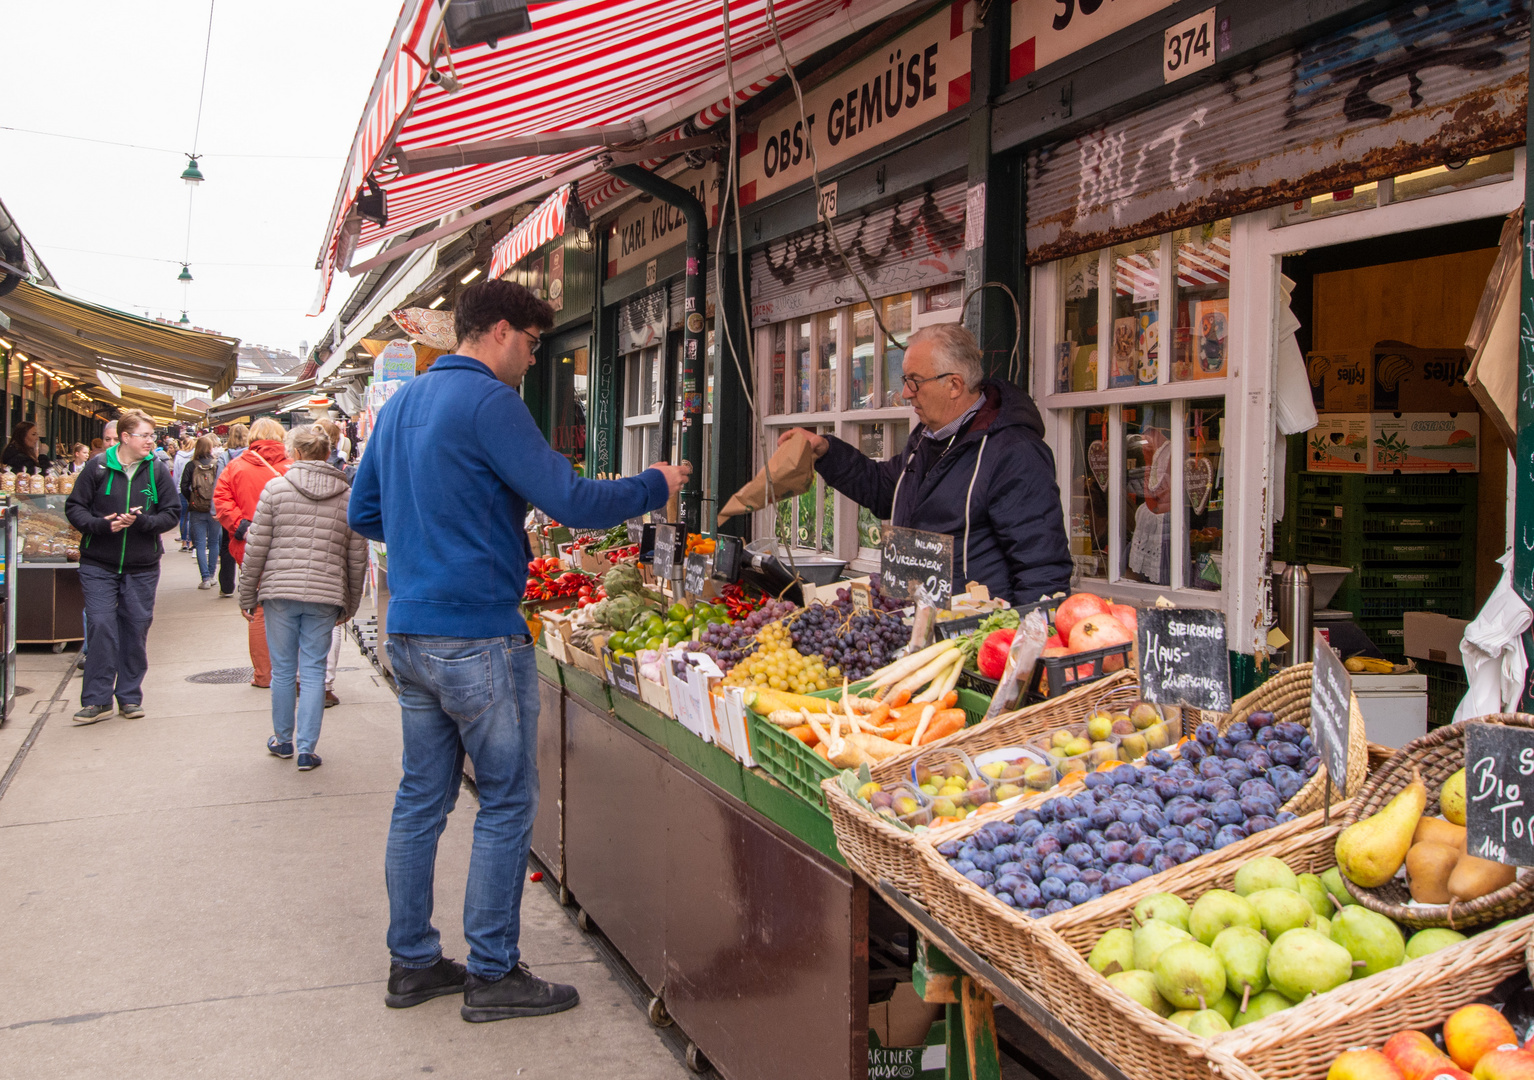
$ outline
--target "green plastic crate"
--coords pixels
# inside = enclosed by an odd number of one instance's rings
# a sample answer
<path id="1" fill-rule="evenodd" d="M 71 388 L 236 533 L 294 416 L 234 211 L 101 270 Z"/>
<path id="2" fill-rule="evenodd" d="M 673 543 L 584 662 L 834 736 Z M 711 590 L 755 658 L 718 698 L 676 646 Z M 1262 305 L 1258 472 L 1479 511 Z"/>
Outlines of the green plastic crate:
<path id="1" fill-rule="evenodd" d="M 1384 563 L 1426 564 L 1433 563 L 1466 564 L 1469 546 L 1463 540 L 1455 541 L 1418 541 L 1382 543 L 1372 542 L 1361 546 L 1361 560 L 1367 564 Z"/>
<path id="2" fill-rule="evenodd" d="M 1475 507 L 1460 511 L 1450 511 L 1424 507 L 1420 509 L 1405 509 L 1389 512 L 1372 512 L 1363 514 L 1363 531 L 1365 535 L 1423 534 L 1444 535 L 1461 535 L 1468 527 L 1473 530 Z"/>
<path id="3" fill-rule="evenodd" d="M 1354 611 L 1361 620 L 1392 619 L 1398 620 L 1408 611 L 1428 611 L 1456 618 L 1468 618 L 1473 601 L 1473 593 L 1469 590 L 1462 589 L 1449 591 L 1388 590 L 1381 592 L 1363 592 L 1350 599 L 1340 592 L 1341 603 L 1334 601 L 1332 606 Z"/>
<path id="4" fill-rule="evenodd" d="M 1474 569 L 1469 565 L 1455 568 L 1436 568 L 1432 567 L 1408 568 L 1365 569 L 1358 573 L 1359 586 L 1364 590 L 1400 590 L 1405 591 L 1474 589 Z"/>
<path id="5" fill-rule="evenodd" d="M 1472 475 L 1381 475 L 1363 476 L 1333 475 L 1303 472 L 1295 475 L 1295 486 L 1299 500 L 1315 502 L 1331 501 L 1349 507 L 1373 503 L 1436 502 L 1473 505 L 1477 497 L 1476 477 Z"/>
<path id="6" fill-rule="evenodd" d="M 788 732 L 773 725 L 748 707 L 746 713 L 752 756 L 762 770 L 786 788 L 830 818 L 820 786 L 821 781 L 837 775 L 838 769 Z"/>
<path id="7" fill-rule="evenodd" d="M 1458 664 L 1417 659 L 1416 663 L 1427 679 L 1428 709 L 1428 729 L 1443 726 L 1451 722 L 1455 710 L 1468 689 L 1468 681 L 1464 668 Z"/>

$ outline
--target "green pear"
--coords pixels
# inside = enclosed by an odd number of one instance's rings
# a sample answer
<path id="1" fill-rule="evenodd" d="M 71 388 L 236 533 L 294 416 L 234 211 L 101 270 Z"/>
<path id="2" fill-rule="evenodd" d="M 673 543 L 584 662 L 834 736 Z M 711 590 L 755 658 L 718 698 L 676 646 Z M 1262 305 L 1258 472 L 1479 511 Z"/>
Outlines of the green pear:
<path id="1" fill-rule="evenodd" d="M 1117 971 L 1133 969 L 1134 943 L 1132 931 L 1126 928 L 1113 928 L 1104 933 L 1094 947 L 1088 959 L 1089 965 L 1101 974 L 1111 974 Z"/>
<path id="2" fill-rule="evenodd" d="M 1415 959 L 1465 940 L 1466 935 L 1447 928 L 1429 928 L 1418 931 L 1407 941 L 1405 955 L 1407 959 Z"/>
<path id="3" fill-rule="evenodd" d="M 1226 890 L 1214 889 L 1203 894 L 1193 905 L 1189 919 L 1189 933 L 1202 944 L 1210 945 L 1219 933 L 1230 926 L 1245 925 L 1257 930 L 1262 929 L 1262 922 L 1257 912 L 1246 899 Z"/>
<path id="4" fill-rule="evenodd" d="M 1297 891 L 1281 888 L 1269 888 L 1252 893 L 1245 898 L 1258 914 L 1270 942 L 1275 940 L 1287 930 L 1304 927 L 1316 915 L 1310 905 Z"/>
<path id="5" fill-rule="evenodd" d="M 1146 896 L 1133 907 L 1133 920 L 1136 927 L 1154 919 L 1161 921 L 1187 931 L 1191 909 L 1187 902 L 1173 893 L 1161 892 Z"/>
<path id="6" fill-rule="evenodd" d="M 1190 1009 L 1188 1010 L 1179 1010 L 1171 1014 L 1167 1019 L 1174 1025 L 1187 1029 L 1192 1018 L 1198 1014 L 1198 1010 Z"/>
<path id="7" fill-rule="evenodd" d="M 1291 1007 L 1292 1003 L 1276 990 L 1266 990 L 1249 998 L 1246 1009 L 1238 1014 L 1232 1022 L 1233 1028 L 1239 1028 Z"/>
<path id="8" fill-rule="evenodd" d="M 1314 930 L 1322 934 L 1330 939 L 1332 936 L 1332 924 L 1331 920 L 1324 916 L 1319 914 L 1313 914 L 1310 920 L 1305 924 L 1306 928 Z"/>
<path id="9" fill-rule="evenodd" d="M 1211 948 L 1196 941 L 1182 941 L 1168 946 L 1159 954 L 1154 967 L 1155 984 L 1162 997 L 1178 1008 L 1206 1008 L 1226 991 L 1225 967 Z"/>
<path id="10" fill-rule="evenodd" d="M 1231 1025 L 1220 1012 L 1212 1008 L 1199 1011 L 1192 1016 L 1187 1025 L 1187 1029 L 1191 1034 L 1204 1038 L 1211 1038 L 1221 1033 L 1231 1031 Z"/>
<path id="11" fill-rule="evenodd" d="M 1233 994 L 1245 996 L 1263 991 L 1269 985 L 1266 971 L 1270 942 L 1262 933 L 1245 926 L 1233 926 L 1221 932 L 1215 939 L 1212 947 L 1224 966 L 1228 991 Z"/>
<path id="12" fill-rule="evenodd" d="M 1310 904 L 1317 915 L 1329 918 L 1336 909 L 1331 902 L 1327 889 L 1319 876 L 1311 873 L 1304 873 L 1297 876 L 1297 890 Z"/>
<path id="13" fill-rule="evenodd" d="M 1348 981 L 1352 976 L 1354 960 L 1346 948 L 1313 930 L 1299 928 L 1287 931 L 1271 944 L 1267 968 L 1270 985 L 1292 1002 L 1298 1002 L 1312 994 L 1324 993 Z"/>
<path id="14" fill-rule="evenodd" d="M 1251 860 L 1237 870 L 1234 880 L 1234 891 L 1239 895 L 1245 897 L 1259 891 L 1274 888 L 1297 890 L 1297 878 L 1291 868 L 1280 859 L 1269 855 Z"/>
<path id="15" fill-rule="evenodd" d="M 1338 913 L 1332 924 L 1332 940 L 1347 950 L 1355 963 L 1351 978 L 1358 979 L 1397 966 L 1403 962 L 1405 955 L 1405 942 L 1399 929 L 1394 922 L 1385 916 L 1361 906 L 1356 905 Z"/>
<path id="16" fill-rule="evenodd" d="M 1340 871 L 1336 866 L 1327 870 L 1320 875 L 1321 881 L 1332 899 L 1333 912 L 1343 906 L 1357 905 L 1357 901 L 1346 888 L 1343 882 Z M 1332 917 L 1329 911 L 1328 918 Z"/>
<path id="17" fill-rule="evenodd" d="M 1107 977 L 1107 982 L 1121 993 L 1160 1016 L 1165 1017 L 1172 1015 L 1173 1007 L 1159 994 L 1154 977 L 1149 971 L 1132 970 L 1113 974 Z"/>
<path id="18" fill-rule="evenodd" d="M 1151 920 L 1133 930 L 1133 969 L 1151 971 L 1162 950 L 1176 942 L 1190 940 L 1191 934 L 1175 926 L 1158 920 Z"/>
<path id="19" fill-rule="evenodd" d="M 1240 1009 L 1241 1003 L 1239 997 L 1232 993 L 1227 979 L 1227 991 L 1218 999 L 1209 1006 L 1220 1014 L 1229 1023 L 1234 1023 L 1234 1019 Z"/>

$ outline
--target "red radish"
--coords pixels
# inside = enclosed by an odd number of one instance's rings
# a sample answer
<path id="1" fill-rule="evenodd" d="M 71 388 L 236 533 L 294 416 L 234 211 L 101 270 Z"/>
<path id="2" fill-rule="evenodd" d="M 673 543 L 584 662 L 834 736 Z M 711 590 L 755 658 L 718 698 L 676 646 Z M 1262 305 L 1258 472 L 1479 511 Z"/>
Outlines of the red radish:
<path id="1" fill-rule="evenodd" d="M 1136 608 L 1130 605 L 1122 604 L 1109 604 L 1107 613 L 1119 621 L 1130 632 L 1132 639 L 1137 632 L 1137 620 L 1138 612 Z"/>
<path id="2" fill-rule="evenodd" d="M 1078 593 L 1070 596 L 1062 602 L 1056 613 L 1055 624 L 1058 636 L 1067 642 L 1071 640 L 1073 629 L 1079 621 L 1094 615 L 1106 614 L 1108 609 L 1104 601 L 1093 593 Z"/>
<path id="3" fill-rule="evenodd" d="M 1016 633 L 1015 629 L 996 630 L 986 637 L 977 654 L 977 666 L 980 673 L 988 678 L 998 679 L 1002 676 L 1009 651 Z"/>

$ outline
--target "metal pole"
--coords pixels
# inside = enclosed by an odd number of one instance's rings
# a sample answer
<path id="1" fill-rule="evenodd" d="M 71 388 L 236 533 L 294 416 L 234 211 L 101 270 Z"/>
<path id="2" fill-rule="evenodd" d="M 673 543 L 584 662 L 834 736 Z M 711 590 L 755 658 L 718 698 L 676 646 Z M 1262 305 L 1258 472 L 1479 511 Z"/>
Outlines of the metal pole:
<path id="1" fill-rule="evenodd" d="M 1516 424 L 1515 477 L 1514 588 L 1526 603 L 1534 603 L 1534 336 L 1529 329 L 1534 323 L 1534 216 L 1529 213 L 1534 203 L 1534 170 L 1526 169 L 1524 213 L 1524 248 L 1521 259 L 1520 324 L 1523 328 L 1519 340 L 1518 396 Z M 1530 95 L 1526 117 L 1526 134 L 1534 129 L 1534 95 Z M 1523 643 L 1526 658 L 1534 657 L 1534 634 L 1524 632 Z M 1530 707 L 1530 684 L 1526 676 L 1522 708 Z M 1530 52 L 1530 71 L 1534 74 L 1534 51 Z M 1534 675 L 1534 664 L 1530 664 L 1530 673 Z"/>
<path id="2" fill-rule="evenodd" d="M 637 166 L 614 166 L 607 169 L 610 174 L 680 210 L 687 220 L 685 293 L 683 309 L 684 327 L 681 388 L 681 458 L 692 464 L 692 473 L 680 493 L 678 522 L 690 531 L 711 533 L 715 530 L 701 521 L 702 445 L 703 426 L 706 258 L 708 246 L 708 220 L 702 202 L 688 190 Z M 667 410 L 664 419 L 668 431 L 672 395 L 668 393 Z"/>

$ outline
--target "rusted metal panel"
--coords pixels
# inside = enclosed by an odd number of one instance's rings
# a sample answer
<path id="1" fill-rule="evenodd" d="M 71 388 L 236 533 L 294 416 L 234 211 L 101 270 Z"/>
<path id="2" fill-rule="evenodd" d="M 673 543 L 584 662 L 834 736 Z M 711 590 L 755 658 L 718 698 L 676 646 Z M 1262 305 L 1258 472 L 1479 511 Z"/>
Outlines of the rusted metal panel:
<path id="1" fill-rule="evenodd" d="M 1030 152 L 1027 165 L 1027 259 L 1031 264 L 1436 165 L 1523 144 L 1528 89 L 1528 0 L 1432 0 L 1403 8 L 1246 68 L 1181 96 L 1063 142 Z"/>
<path id="2" fill-rule="evenodd" d="M 538 721 L 537 758 L 540 787 L 540 798 L 530 837 L 531 851 L 558 880 L 564 880 L 562 807 L 564 796 L 563 782 L 564 698 L 561 686 L 540 675 L 538 682 L 540 706 Z"/>

